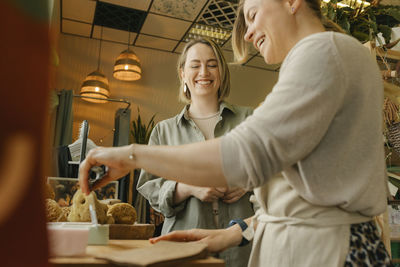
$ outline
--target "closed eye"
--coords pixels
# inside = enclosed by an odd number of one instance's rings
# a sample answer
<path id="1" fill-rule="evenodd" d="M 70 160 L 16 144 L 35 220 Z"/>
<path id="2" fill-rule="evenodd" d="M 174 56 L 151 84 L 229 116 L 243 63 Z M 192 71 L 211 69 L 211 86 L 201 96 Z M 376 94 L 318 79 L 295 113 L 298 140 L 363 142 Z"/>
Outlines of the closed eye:
<path id="1" fill-rule="evenodd" d="M 255 18 L 257 12 L 255 11 L 257 10 L 252 9 L 248 11 L 247 16 L 247 21 L 249 22 L 253 22 Z"/>
<path id="2" fill-rule="evenodd" d="M 252 12 L 250 16 L 250 20 L 253 21 L 254 21 L 256 14 L 256 12 Z"/>

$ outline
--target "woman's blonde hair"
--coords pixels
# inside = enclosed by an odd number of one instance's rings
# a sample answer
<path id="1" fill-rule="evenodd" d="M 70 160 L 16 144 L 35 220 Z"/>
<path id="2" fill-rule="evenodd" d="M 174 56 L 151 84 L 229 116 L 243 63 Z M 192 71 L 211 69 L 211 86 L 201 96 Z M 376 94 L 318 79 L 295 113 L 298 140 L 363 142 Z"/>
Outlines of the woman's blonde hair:
<path id="1" fill-rule="evenodd" d="M 235 61 L 240 64 L 245 62 L 247 58 L 248 53 L 248 49 L 244 37 L 247 31 L 247 27 L 245 21 L 245 16 L 244 12 L 243 7 L 245 0 L 241 0 L 238 6 L 237 15 L 234 25 L 232 36 L 232 45 L 235 58 Z M 321 0 L 305 0 L 307 5 L 321 21 L 321 22 L 327 31 L 332 31 L 345 33 L 341 27 L 331 20 L 322 15 L 321 8 Z"/>
<path id="2" fill-rule="evenodd" d="M 218 90 L 218 102 L 229 96 L 230 90 L 230 74 L 229 70 L 228 65 L 219 46 L 213 41 L 209 39 L 205 38 L 199 38 L 189 41 L 184 48 L 183 51 L 178 60 L 177 68 L 178 76 L 180 80 L 179 95 L 179 100 L 187 104 L 191 103 L 191 98 L 190 89 L 184 92 L 184 88 L 185 84 L 181 76 L 181 73 L 183 70 L 186 62 L 188 50 L 194 45 L 199 43 L 204 44 L 210 47 L 213 51 L 215 55 L 217 60 L 220 77 L 220 86 Z"/>

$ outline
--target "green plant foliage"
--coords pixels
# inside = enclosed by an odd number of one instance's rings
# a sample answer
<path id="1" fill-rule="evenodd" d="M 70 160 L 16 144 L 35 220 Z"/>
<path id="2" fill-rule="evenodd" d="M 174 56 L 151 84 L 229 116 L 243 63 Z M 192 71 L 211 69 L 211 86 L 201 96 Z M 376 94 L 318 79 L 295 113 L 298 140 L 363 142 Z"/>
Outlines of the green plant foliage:
<path id="1" fill-rule="evenodd" d="M 375 39 L 380 32 L 384 37 L 386 44 L 390 43 L 391 37 L 391 29 L 399 24 L 400 24 L 400 6 L 393 6 L 379 5 L 375 6 L 371 5 L 366 7 L 361 6 L 355 7 L 341 7 L 336 4 L 344 1 L 331 0 L 331 2 L 322 4 L 322 12 L 325 16 L 333 21 L 343 28 L 347 33 L 353 36 L 363 43 Z"/>
<path id="2" fill-rule="evenodd" d="M 143 144 L 147 144 L 149 140 L 150 136 L 151 133 L 155 125 L 155 123 L 154 119 L 156 115 L 156 114 L 153 115 L 147 125 L 143 122 L 141 117 L 140 114 L 140 110 L 138 107 L 138 115 L 136 119 L 132 121 L 131 133 L 133 140 L 134 143 Z"/>

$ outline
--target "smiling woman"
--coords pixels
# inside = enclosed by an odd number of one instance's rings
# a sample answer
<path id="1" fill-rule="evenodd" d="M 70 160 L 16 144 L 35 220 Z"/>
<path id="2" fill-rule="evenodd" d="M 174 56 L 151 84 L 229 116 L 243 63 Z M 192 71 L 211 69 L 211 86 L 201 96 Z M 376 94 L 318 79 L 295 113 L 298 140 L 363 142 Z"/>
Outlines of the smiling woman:
<path id="1" fill-rule="evenodd" d="M 228 96 L 230 89 L 230 76 L 227 64 L 220 49 L 213 41 L 206 39 L 197 39 L 188 43 L 178 61 L 177 69 L 181 82 L 179 92 L 181 100 L 187 104 L 180 114 L 172 118 L 162 121 L 155 126 L 150 138 L 149 145 L 179 145 L 207 140 L 223 135 L 251 114 L 251 109 L 228 104 L 223 100 Z M 252 206 L 249 200 L 250 194 L 245 190 L 237 188 L 211 187 L 199 187 L 181 183 L 172 182 L 151 174 L 143 170 L 140 176 L 138 184 L 138 190 L 144 197 L 148 199 L 153 208 L 163 214 L 165 218 L 162 235 L 175 230 L 182 230 L 196 228 L 217 229 L 227 227 L 230 220 L 236 218 L 245 218 L 254 214 Z M 234 248 L 220 254 L 228 267 L 241 267 L 247 264 L 250 253 L 250 247 L 242 248 Z"/>

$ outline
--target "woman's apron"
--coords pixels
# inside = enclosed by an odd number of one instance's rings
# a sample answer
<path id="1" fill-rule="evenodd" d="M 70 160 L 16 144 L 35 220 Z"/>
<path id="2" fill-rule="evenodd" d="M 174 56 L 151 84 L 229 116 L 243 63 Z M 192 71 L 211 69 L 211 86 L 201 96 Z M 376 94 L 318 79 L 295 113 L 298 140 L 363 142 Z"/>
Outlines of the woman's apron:
<path id="1" fill-rule="evenodd" d="M 309 203 L 298 195 L 284 177 L 280 176 L 271 179 L 267 184 L 254 190 L 255 196 L 260 206 L 256 213 L 258 223 L 253 242 L 253 246 L 248 267 L 284 267 L 297 266 L 314 267 L 338 266 L 343 267 L 348 252 L 350 239 L 350 225 L 372 220 L 372 218 L 355 213 L 351 213 L 336 207 L 317 206 Z"/>

